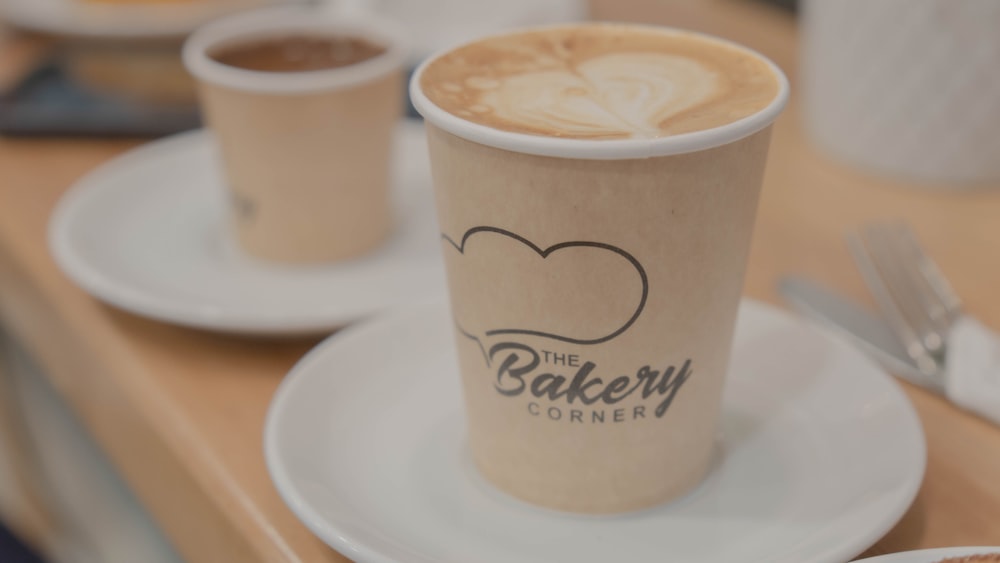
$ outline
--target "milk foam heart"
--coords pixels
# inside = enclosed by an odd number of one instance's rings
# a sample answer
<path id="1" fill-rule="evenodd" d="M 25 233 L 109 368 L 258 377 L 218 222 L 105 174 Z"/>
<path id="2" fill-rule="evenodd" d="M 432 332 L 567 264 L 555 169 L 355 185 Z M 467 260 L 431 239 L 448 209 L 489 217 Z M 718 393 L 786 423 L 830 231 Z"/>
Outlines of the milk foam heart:
<path id="1" fill-rule="evenodd" d="M 760 111 L 776 97 L 779 83 L 765 62 L 744 50 L 702 36 L 649 28 L 596 24 L 566 28 L 554 28 L 482 40 L 458 49 L 429 63 L 421 78 L 421 88 L 434 104 L 459 117 L 503 130 L 560 137 L 600 139 L 659 137 L 721 126 Z"/>
<path id="2" fill-rule="evenodd" d="M 588 136 L 610 134 L 656 137 L 660 134 L 659 124 L 672 116 L 711 99 L 719 87 L 720 75 L 696 61 L 675 55 L 655 53 L 615 53 L 596 57 L 583 62 L 574 69 L 552 70 L 513 76 L 497 82 L 497 87 L 483 91 L 481 102 L 500 118 L 540 129 L 560 130 L 571 135 Z"/>

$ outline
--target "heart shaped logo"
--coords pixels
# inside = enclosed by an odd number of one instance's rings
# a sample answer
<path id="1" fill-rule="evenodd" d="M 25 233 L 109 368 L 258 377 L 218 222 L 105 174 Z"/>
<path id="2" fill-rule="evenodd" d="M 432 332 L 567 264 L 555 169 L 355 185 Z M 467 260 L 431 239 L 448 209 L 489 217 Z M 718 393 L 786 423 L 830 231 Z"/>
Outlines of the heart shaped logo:
<path id="1" fill-rule="evenodd" d="M 662 123 L 671 117 L 712 99 L 719 89 L 720 76 L 694 60 L 682 56 L 657 53 L 613 53 L 594 57 L 572 67 L 527 72 L 490 82 L 490 87 L 482 90 L 480 101 L 502 119 L 535 129 L 555 131 L 578 137 L 655 137 L 663 134 Z"/>
<path id="2" fill-rule="evenodd" d="M 588 345 L 606 342 L 622 334 L 636 321 L 645 305 L 648 293 L 648 282 L 645 270 L 631 254 L 612 245 L 589 241 L 567 241 L 543 248 L 516 233 L 495 227 L 483 226 L 468 230 L 458 242 L 442 234 L 448 256 L 449 284 L 455 304 L 455 321 L 461 332 L 484 347 L 489 339 L 514 335 L 530 335 L 568 343 Z"/>

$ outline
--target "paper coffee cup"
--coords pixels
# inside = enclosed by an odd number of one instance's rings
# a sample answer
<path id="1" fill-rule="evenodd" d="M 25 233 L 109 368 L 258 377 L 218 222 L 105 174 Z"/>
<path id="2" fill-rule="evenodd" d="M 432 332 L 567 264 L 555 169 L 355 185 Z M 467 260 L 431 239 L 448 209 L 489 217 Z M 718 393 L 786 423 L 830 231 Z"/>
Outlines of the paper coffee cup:
<path id="1" fill-rule="evenodd" d="M 285 7 L 255 11 L 229 17 L 198 30 L 186 42 L 183 52 L 184 63 L 198 81 L 204 117 L 218 141 L 229 194 L 229 218 L 237 241 L 250 255 L 269 260 L 294 263 L 321 263 L 353 258 L 373 249 L 385 238 L 389 227 L 388 176 L 392 129 L 401 113 L 402 66 L 406 57 L 392 26 L 364 15 L 335 20 L 303 7 Z M 304 72 L 272 72 L 248 70 L 223 64 L 210 57 L 215 48 L 270 38 L 303 36 L 358 37 L 385 48 L 383 53 L 348 66 Z"/>
<path id="2" fill-rule="evenodd" d="M 773 119 L 781 112 L 789 93 L 786 79 L 774 65 L 757 54 L 778 82 L 778 94 L 763 110 L 727 125 L 695 132 L 650 139 L 586 140 L 509 132 L 464 120 L 434 104 L 420 87 L 426 62 L 411 80 L 411 96 L 426 122 L 467 417 L 469 444 L 476 467 L 491 484 L 525 501 L 565 511 L 601 513 L 635 510 L 678 497 L 699 483 L 707 471 L 717 431 L 723 385 Z"/>

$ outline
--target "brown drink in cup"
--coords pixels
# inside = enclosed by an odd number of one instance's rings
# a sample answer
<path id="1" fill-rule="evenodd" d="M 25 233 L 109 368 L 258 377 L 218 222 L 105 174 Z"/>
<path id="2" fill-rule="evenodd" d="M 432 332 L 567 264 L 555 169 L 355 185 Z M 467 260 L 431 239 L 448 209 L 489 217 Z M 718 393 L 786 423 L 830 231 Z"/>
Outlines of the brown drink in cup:
<path id="1" fill-rule="evenodd" d="M 786 102 L 789 87 L 781 71 L 761 55 L 729 42 L 683 31 L 634 25 L 583 24 L 530 30 L 483 39 L 436 56 L 420 67 L 411 81 L 411 97 L 426 120 L 467 415 L 470 447 L 477 468 L 495 486 L 525 501 L 567 511 L 602 513 L 640 509 L 681 496 L 700 482 L 707 470 L 716 433 L 725 374 L 772 124 Z"/>
<path id="2" fill-rule="evenodd" d="M 357 257 L 375 248 L 385 237 L 390 225 L 388 175 L 392 131 L 401 111 L 401 99 L 403 53 L 392 27 L 372 19 L 330 20 L 327 15 L 296 7 L 261 10 L 222 19 L 197 31 L 184 46 L 184 62 L 198 81 L 203 113 L 218 142 L 230 199 L 229 216 L 237 242 L 250 255 L 273 261 L 293 263 L 322 263 Z"/>

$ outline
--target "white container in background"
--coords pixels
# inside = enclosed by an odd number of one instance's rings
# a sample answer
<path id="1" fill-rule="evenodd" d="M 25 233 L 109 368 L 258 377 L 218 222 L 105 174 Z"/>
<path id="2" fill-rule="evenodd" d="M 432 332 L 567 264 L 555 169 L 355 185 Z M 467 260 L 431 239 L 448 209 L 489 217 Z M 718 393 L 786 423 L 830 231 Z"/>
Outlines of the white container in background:
<path id="1" fill-rule="evenodd" d="M 1000 0 L 803 0 L 801 77 L 806 127 L 816 143 L 837 158 L 869 170 L 924 183 L 975 183 L 1000 181 Z"/>

